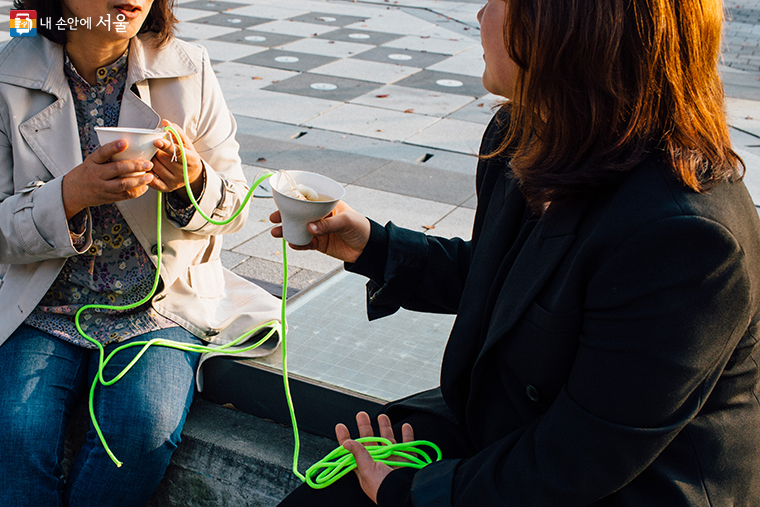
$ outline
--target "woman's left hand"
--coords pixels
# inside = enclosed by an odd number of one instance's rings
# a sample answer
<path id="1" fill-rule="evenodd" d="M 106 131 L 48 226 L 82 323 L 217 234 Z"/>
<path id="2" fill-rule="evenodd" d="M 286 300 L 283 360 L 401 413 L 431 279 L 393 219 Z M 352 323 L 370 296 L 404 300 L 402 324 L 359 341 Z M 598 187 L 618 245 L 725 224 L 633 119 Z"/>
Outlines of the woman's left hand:
<path id="1" fill-rule="evenodd" d="M 164 138 L 153 141 L 158 150 L 152 160 L 153 164 L 152 172 L 155 177 L 149 186 L 154 189 L 163 192 L 171 192 L 184 187 L 184 177 L 180 151 L 178 146 L 168 139 Z M 202 191 L 203 183 L 202 173 L 203 165 L 201 158 L 184 132 L 178 125 L 163 119 L 162 126 L 172 126 L 180 135 L 183 144 L 187 162 L 188 177 L 194 196 L 198 197 Z M 178 193 L 181 199 L 189 204 L 189 199 L 184 190 Z M 172 160 L 176 152 L 176 161 Z"/>
<path id="2" fill-rule="evenodd" d="M 382 482 L 394 468 L 383 463 L 375 462 L 363 445 L 351 439 L 348 428 L 343 424 L 338 424 L 335 429 L 338 442 L 353 455 L 357 465 L 356 472 L 362 489 L 373 502 L 377 504 L 377 493 Z M 356 416 L 360 437 L 373 437 L 374 433 L 369 415 L 365 412 L 359 412 Z M 393 443 L 396 443 L 390 420 L 387 415 L 381 413 L 378 417 L 378 424 L 380 431 L 380 436 L 387 439 Z M 402 437 L 404 443 L 415 440 L 411 424 L 403 424 L 402 429 Z"/>

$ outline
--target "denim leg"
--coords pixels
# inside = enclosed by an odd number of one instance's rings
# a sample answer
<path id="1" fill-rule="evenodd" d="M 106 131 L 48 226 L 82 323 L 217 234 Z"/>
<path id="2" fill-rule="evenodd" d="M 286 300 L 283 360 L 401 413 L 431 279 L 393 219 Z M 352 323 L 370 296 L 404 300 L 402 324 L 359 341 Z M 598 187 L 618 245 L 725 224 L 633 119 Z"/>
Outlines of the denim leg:
<path id="1" fill-rule="evenodd" d="M 61 506 L 63 483 L 61 472 L 66 423 L 77 398 L 86 381 L 88 351 L 22 324 L 0 348 L 0 459 L 0 505 L 20 507 Z"/>
<path id="2" fill-rule="evenodd" d="M 69 507 L 142 506 L 148 501 L 160 482 L 173 452 L 180 441 L 180 433 L 194 394 L 194 376 L 200 355 L 170 348 L 152 346 L 120 381 L 110 386 L 97 386 L 94 404 L 97 419 L 106 440 L 115 456 L 124 464 L 118 469 L 105 452 L 94 429 L 90 428 L 86 441 L 76 459 L 64 490 L 64 498 Z M 185 343 L 200 344 L 200 340 L 181 328 L 171 328 L 145 334 L 117 345 L 106 347 L 106 356 L 116 347 L 132 342 L 161 338 Z M 107 380 L 113 378 L 140 351 L 141 347 L 133 347 L 118 353 L 109 363 L 103 376 Z M 91 382 L 97 371 L 97 354 L 92 354 L 89 377 Z"/>

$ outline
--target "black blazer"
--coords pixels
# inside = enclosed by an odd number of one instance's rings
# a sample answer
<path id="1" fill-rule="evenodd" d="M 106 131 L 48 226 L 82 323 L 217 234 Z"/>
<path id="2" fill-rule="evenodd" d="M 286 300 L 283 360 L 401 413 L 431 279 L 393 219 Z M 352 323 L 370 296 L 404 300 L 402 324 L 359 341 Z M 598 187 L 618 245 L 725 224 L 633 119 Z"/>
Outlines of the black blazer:
<path id="1" fill-rule="evenodd" d="M 392 473 L 381 486 L 381 505 L 448 506 L 506 505 L 511 506 L 760 506 L 760 348 L 757 344 L 760 309 L 760 220 L 743 183 L 724 184 L 699 195 L 680 184 L 666 164 L 654 155 L 619 181 L 583 199 L 553 203 L 540 218 L 532 217 L 504 159 L 480 160 L 477 179 L 478 204 L 471 241 L 438 238 L 388 225 L 373 224 L 370 244 L 351 270 L 369 275 L 368 310 L 371 319 L 392 313 L 401 306 L 414 310 L 458 313 L 442 364 L 440 389 L 396 403 L 397 415 L 420 409 L 457 421 L 462 429 L 458 437 L 474 449 L 471 456 L 437 462 L 416 473 L 407 470 Z M 489 153 L 501 139 L 500 124 L 493 120 L 486 132 L 480 152 Z M 415 434 L 424 439 L 424 427 Z"/>

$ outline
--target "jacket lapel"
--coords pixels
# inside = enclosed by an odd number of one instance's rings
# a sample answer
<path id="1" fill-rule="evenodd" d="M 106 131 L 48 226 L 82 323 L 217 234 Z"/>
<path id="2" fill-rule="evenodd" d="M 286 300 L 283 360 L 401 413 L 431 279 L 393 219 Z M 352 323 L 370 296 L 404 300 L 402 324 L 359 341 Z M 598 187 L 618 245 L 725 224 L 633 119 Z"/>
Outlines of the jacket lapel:
<path id="1" fill-rule="evenodd" d="M 537 230 L 529 237 L 508 274 L 494 308 L 492 323 L 488 331 L 485 343 L 479 355 L 479 361 L 516 323 L 546 283 L 575 240 L 577 228 L 587 207 L 587 200 L 579 200 L 560 204 L 555 207 L 551 206 L 536 225 Z"/>
<path id="2" fill-rule="evenodd" d="M 62 176 L 82 162 L 79 146 L 79 134 L 70 91 L 63 70 L 63 52 L 61 46 L 54 44 L 43 37 L 37 37 L 24 40 L 15 39 L 8 43 L 10 50 L 4 52 L 5 57 L 0 63 L 0 81 L 40 91 L 50 95 L 51 103 L 38 113 L 19 125 L 20 132 L 33 151 L 54 177 Z M 24 60 L 28 65 L 17 67 L 12 63 Z M 46 76 L 41 81 L 40 76 Z M 15 57 L 9 59 L 10 54 Z"/>

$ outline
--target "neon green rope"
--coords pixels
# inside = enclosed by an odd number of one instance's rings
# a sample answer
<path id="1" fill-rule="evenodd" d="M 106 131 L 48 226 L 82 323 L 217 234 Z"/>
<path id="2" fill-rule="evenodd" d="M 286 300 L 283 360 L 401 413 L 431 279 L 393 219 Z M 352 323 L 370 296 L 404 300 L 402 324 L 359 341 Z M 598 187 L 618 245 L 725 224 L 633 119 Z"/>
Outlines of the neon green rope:
<path id="1" fill-rule="evenodd" d="M 89 393 L 89 411 L 93 426 L 107 454 L 119 468 L 122 464 L 111 451 L 97 421 L 94 409 L 94 394 L 97 385 L 109 386 L 119 381 L 129 371 L 151 346 L 163 346 L 188 352 L 234 354 L 252 350 L 266 342 L 276 331 L 277 321 L 267 322 L 247 332 L 229 343 L 216 347 L 188 344 L 161 339 L 135 342 L 118 347 L 105 357 L 105 350 L 102 344 L 85 333 L 80 324 L 80 316 L 84 311 L 103 309 L 119 311 L 129 310 L 147 303 L 154 295 L 160 281 L 160 270 L 162 255 L 161 237 L 162 221 L 162 193 L 158 191 L 157 212 L 157 266 L 153 284 L 149 294 L 139 301 L 121 306 L 92 304 L 81 307 L 75 315 L 75 325 L 81 335 L 96 346 L 99 352 L 99 365 Z M 283 277 L 280 324 L 284 389 L 293 427 L 294 436 L 293 473 L 300 479 L 316 489 L 321 489 L 335 482 L 356 467 L 355 459 L 344 447 L 339 447 L 308 469 L 305 476 L 298 471 L 298 462 L 300 447 L 300 438 L 289 386 L 287 366 L 286 312 L 288 269 L 286 240 L 282 239 Z M 433 461 L 419 446 L 428 446 L 436 452 L 437 460 L 441 459 L 440 449 L 433 443 L 425 441 L 394 444 L 380 437 L 357 438 L 358 442 L 377 442 L 381 445 L 366 445 L 367 449 L 374 460 L 393 466 L 421 468 Z M 249 201 L 257 186 L 273 173 L 264 174 L 253 183 L 239 208 L 227 220 L 214 221 L 203 213 L 191 190 L 184 147 L 178 132 L 170 126 L 163 128 L 175 136 L 180 150 L 185 187 L 189 198 L 195 209 L 206 220 L 215 225 L 225 225 L 234 220 Z M 105 380 L 102 373 L 110 360 L 119 352 L 129 348 L 139 346 L 143 348 L 113 379 Z M 259 341 L 242 349 L 228 350 L 266 327 L 272 328 Z M 408 461 L 395 461 L 392 456 Z"/>

